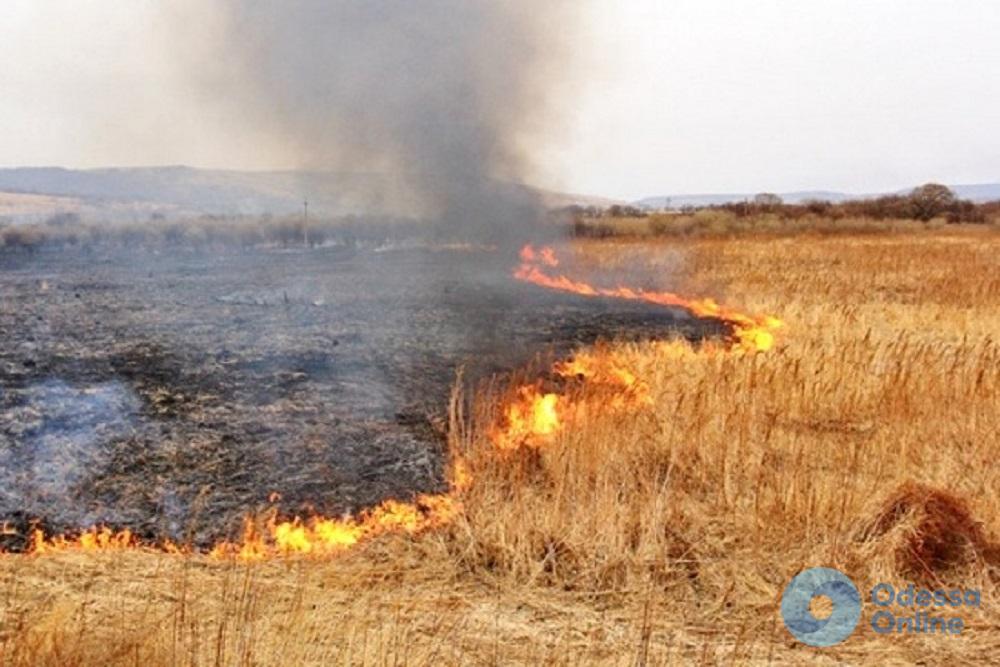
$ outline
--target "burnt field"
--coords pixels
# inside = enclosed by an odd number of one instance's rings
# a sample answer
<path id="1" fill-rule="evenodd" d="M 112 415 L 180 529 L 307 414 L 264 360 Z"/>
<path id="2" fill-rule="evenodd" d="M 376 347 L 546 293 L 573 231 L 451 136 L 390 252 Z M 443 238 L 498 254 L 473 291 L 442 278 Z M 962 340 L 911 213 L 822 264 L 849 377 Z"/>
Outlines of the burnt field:
<path id="1" fill-rule="evenodd" d="M 0 545 L 7 550 L 23 549 L 26 530 L 33 522 L 54 533 L 102 524 L 131 529 L 144 539 L 168 538 L 202 545 L 238 532 L 242 515 L 270 506 L 274 492 L 281 515 L 352 513 L 386 498 L 410 499 L 414 493 L 441 490 L 445 407 L 460 366 L 470 383 L 515 369 L 539 354 L 562 354 L 594 340 L 675 336 L 697 338 L 723 333 L 717 323 L 695 320 L 681 312 L 640 303 L 583 298 L 518 283 L 510 277 L 510 259 L 491 252 L 457 249 L 337 249 L 258 251 L 226 254 L 108 253 L 59 252 L 0 257 L 0 520 L 10 529 Z"/>

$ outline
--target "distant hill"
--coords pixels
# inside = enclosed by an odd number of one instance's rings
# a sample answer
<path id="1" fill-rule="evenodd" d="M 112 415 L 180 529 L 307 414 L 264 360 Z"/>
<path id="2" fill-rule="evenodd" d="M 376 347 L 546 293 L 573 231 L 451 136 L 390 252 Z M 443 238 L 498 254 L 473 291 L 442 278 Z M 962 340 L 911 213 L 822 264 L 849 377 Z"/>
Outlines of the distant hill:
<path id="1" fill-rule="evenodd" d="M 53 196 L 75 199 L 79 213 L 114 218 L 145 217 L 154 214 L 168 216 L 208 214 L 223 215 L 284 215 L 302 210 L 303 200 L 308 198 L 312 210 L 319 214 L 340 214 L 364 210 L 369 203 L 359 198 L 358 192 L 391 191 L 391 182 L 377 175 L 316 172 L 247 172 L 197 169 L 178 167 L 76 170 L 58 168 L 26 168 L 0 169 L 0 192 Z"/>
<path id="2" fill-rule="evenodd" d="M 366 212 L 404 215 L 413 212 L 407 193 L 397 179 L 380 174 L 307 171 L 249 172 L 199 169 L 180 166 L 164 167 L 73 170 L 55 167 L 0 169 L 0 217 L 15 221 L 38 220 L 60 212 L 73 212 L 88 218 L 145 220 L 152 216 L 175 217 L 195 215 L 287 215 L 302 212 L 304 199 L 308 199 L 310 212 L 324 217 Z M 617 202 L 609 199 L 544 191 L 539 191 L 545 204 L 554 208 L 572 204 L 606 206 Z M 507 185 L 513 189 L 525 186 Z"/>
<path id="3" fill-rule="evenodd" d="M 709 206 L 751 200 L 756 193 L 742 193 L 738 194 L 685 194 L 649 197 L 636 201 L 634 205 L 648 209 L 695 207 Z M 911 189 L 906 189 L 893 193 L 875 193 L 861 194 L 819 190 L 778 193 L 785 203 L 798 204 L 812 200 L 822 200 L 836 203 L 848 200 L 877 197 L 883 194 L 907 194 Z M 962 199 L 968 199 L 977 203 L 1000 200 L 1000 183 L 987 184 L 957 185 L 948 186 Z"/>
<path id="4" fill-rule="evenodd" d="M 983 202 L 1000 200 L 1000 184 L 973 184 L 969 185 L 961 185 L 951 186 L 953 191 L 961 198 L 970 200 L 979 203 Z"/>

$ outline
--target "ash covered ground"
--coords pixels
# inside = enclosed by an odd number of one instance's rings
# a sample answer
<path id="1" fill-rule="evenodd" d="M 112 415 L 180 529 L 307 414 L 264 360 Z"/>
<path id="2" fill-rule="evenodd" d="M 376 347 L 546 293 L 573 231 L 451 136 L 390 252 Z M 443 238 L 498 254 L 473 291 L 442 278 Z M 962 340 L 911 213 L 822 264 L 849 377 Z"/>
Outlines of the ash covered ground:
<path id="1" fill-rule="evenodd" d="M 171 538 L 201 545 L 238 532 L 243 515 L 267 505 L 271 492 L 281 493 L 281 513 L 337 515 L 358 510 L 389 497 L 409 499 L 414 493 L 441 490 L 444 410 L 459 365 L 473 381 L 519 367 L 540 352 L 562 353 L 600 338 L 683 335 L 692 338 L 720 333 L 718 325 L 635 302 L 615 302 L 552 292 L 512 280 L 509 261 L 485 251 L 338 248 L 295 251 L 259 250 L 235 253 L 63 252 L 0 256 L 0 517 L 21 534 L 34 521 L 55 533 L 100 524 L 132 529 L 145 539 Z M 7 534 L 0 547 L 18 550 L 24 538 Z"/>

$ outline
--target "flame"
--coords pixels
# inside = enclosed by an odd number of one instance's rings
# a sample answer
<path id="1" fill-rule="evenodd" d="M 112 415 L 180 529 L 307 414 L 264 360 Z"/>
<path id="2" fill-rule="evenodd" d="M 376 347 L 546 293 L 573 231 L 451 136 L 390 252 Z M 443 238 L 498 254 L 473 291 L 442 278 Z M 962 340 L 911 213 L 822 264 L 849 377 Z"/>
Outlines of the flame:
<path id="1" fill-rule="evenodd" d="M 768 351 L 775 345 L 775 331 L 784 326 L 780 319 L 770 316 L 751 316 L 722 306 L 711 298 L 689 299 L 667 292 L 652 292 L 629 287 L 601 288 L 562 275 L 551 275 L 544 269 L 557 267 L 560 263 L 554 249 L 547 247 L 537 249 L 528 244 L 520 251 L 521 264 L 514 272 L 514 278 L 543 287 L 585 296 L 637 300 L 664 306 L 684 308 L 698 317 L 718 320 L 730 328 L 730 349 L 739 353 Z M 572 401 L 565 395 L 540 392 L 535 385 L 518 388 L 515 398 L 506 408 L 504 421 L 492 433 L 494 444 L 503 451 L 525 446 L 534 447 L 550 442 L 578 416 L 588 410 L 586 402 Z M 579 353 L 569 360 L 555 364 L 552 371 L 560 378 L 585 382 L 603 411 L 634 411 L 653 404 L 650 388 L 635 371 L 620 363 L 605 351 Z M 685 341 L 664 341 L 656 344 L 656 353 L 672 358 L 687 358 L 699 353 Z M 716 349 L 708 346 L 703 350 L 710 353 Z"/>
<path id="2" fill-rule="evenodd" d="M 273 515 L 262 525 L 248 517 L 244 521 L 243 535 L 239 541 L 218 543 L 208 554 L 213 559 L 237 559 L 243 561 L 258 561 L 280 556 L 298 555 L 303 556 L 327 556 L 339 553 L 369 539 L 388 533 L 416 534 L 452 523 L 462 510 L 459 493 L 454 487 L 449 493 L 420 495 L 413 503 L 388 500 L 364 512 L 356 518 L 349 516 L 338 519 L 316 517 L 306 520 L 300 518 L 279 522 Z M 468 480 L 468 473 L 462 471 L 463 479 Z"/>
<path id="3" fill-rule="evenodd" d="M 451 489 L 456 493 L 461 493 L 469 489 L 473 482 L 473 477 L 464 458 L 456 457 L 452 464 L 449 475 L 449 481 Z"/>
<path id="4" fill-rule="evenodd" d="M 76 536 L 59 535 L 47 538 L 42 530 L 36 528 L 31 531 L 28 552 L 36 554 L 45 554 L 63 551 L 86 552 L 90 553 L 103 552 L 111 552 L 147 548 L 129 529 L 116 531 L 106 526 L 94 526 Z M 183 550 L 172 542 L 166 541 L 156 546 L 157 549 L 170 553 L 179 553 Z"/>
<path id="5" fill-rule="evenodd" d="M 494 446 L 503 453 L 524 447 L 537 448 L 550 443 L 557 434 L 588 411 L 589 407 L 585 402 L 575 401 L 567 394 L 545 393 L 536 384 L 519 387 L 505 408 L 501 423 L 494 427 L 490 435 Z M 582 352 L 568 360 L 556 363 L 553 367 L 553 374 L 563 379 L 568 384 L 575 383 L 586 384 L 592 395 L 601 400 L 600 410 L 625 412 L 652 405 L 653 401 L 648 384 L 639 378 L 636 372 L 615 360 L 610 354 L 602 351 L 597 353 Z"/>
<path id="6" fill-rule="evenodd" d="M 669 292 L 654 292 L 621 286 L 614 288 L 595 287 L 587 283 L 571 279 L 562 274 L 555 276 L 547 274 L 542 267 L 557 267 L 559 263 L 554 250 L 548 247 L 537 250 L 528 244 L 520 253 L 522 264 L 514 271 L 514 278 L 551 289 L 592 297 L 603 297 L 642 301 L 659 305 L 682 308 L 699 317 L 719 320 L 731 328 L 734 345 L 737 349 L 748 352 L 770 350 L 775 343 L 774 332 L 783 326 L 783 321 L 771 316 L 752 316 L 723 307 L 712 298 L 688 299 Z"/>
<path id="7" fill-rule="evenodd" d="M 556 363 L 553 368 L 554 373 L 564 378 L 571 379 L 575 378 L 585 380 L 594 385 L 606 385 L 621 392 L 640 394 L 647 394 L 648 386 L 640 380 L 635 371 L 619 363 L 607 353 L 593 353 L 581 352 L 567 361 Z"/>
<path id="8" fill-rule="evenodd" d="M 246 517 L 240 540 L 220 542 L 207 553 L 210 558 L 255 562 L 283 556 L 325 557 L 341 553 L 364 541 L 390 533 L 414 535 L 453 523 L 463 512 L 462 497 L 474 481 L 467 462 L 456 455 L 447 472 L 449 490 L 445 493 L 419 495 L 412 503 L 388 500 L 357 515 L 335 519 L 323 517 L 278 521 L 276 510 L 263 520 Z M 520 253 L 522 263 L 514 272 L 514 278 L 544 287 L 587 296 L 638 300 L 665 306 L 684 308 L 699 317 L 716 319 L 731 327 L 730 349 L 739 352 L 767 351 L 774 346 L 774 332 L 782 326 L 781 320 L 771 316 L 755 317 L 722 307 L 712 299 L 690 300 L 668 292 L 652 292 L 625 287 L 601 288 L 560 275 L 550 275 L 543 269 L 559 267 L 560 262 L 553 248 L 525 246 Z M 489 438 L 495 450 L 503 454 L 524 448 L 540 448 L 549 444 L 592 407 L 569 392 L 560 393 L 544 391 L 541 382 L 517 388 L 505 406 L 498 424 L 490 431 Z M 602 348 L 577 353 L 573 358 L 556 363 L 551 371 L 565 389 L 585 384 L 598 410 L 629 414 L 654 404 L 650 389 L 639 373 Z M 170 553 L 184 553 L 188 551 L 168 541 L 152 545 L 141 542 L 130 530 L 115 531 L 107 527 L 93 527 L 75 537 L 59 536 L 47 538 L 39 528 L 31 531 L 28 553 L 41 555 L 67 551 L 112 552 L 135 549 L 150 549 Z M 682 359 L 716 350 L 709 345 L 697 350 L 684 341 L 655 342 L 657 354 Z M 281 494 L 273 491 L 268 497 L 272 504 L 280 501 Z M 0 534 L 16 534 L 5 523 Z"/>
<path id="9" fill-rule="evenodd" d="M 546 443 L 552 435 L 561 429 L 562 422 L 561 415 L 560 396 L 553 393 L 544 393 L 536 386 L 522 386 L 517 391 L 517 396 L 506 408 L 503 428 L 494 429 L 492 436 L 493 443 L 500 451 L 510 451 L 524 446 L 538 447 Z"/>
<path id="10" fill-rule="evenodd" d="M 533 246 L 529 244 L 523 247 L 519 254 L 523 264 L 529 264 L 540 263 L 546 266 L 555 267 L 559 266 L 559 261 L 553 249 L 549 247 L 544 247 L 536 251 Z"/>
<path id="11" fill-rule="evenodd" d="M 653 401 L 648 384 L 639 378 L 636 372 L 619 362 L 611 355 L 606 352 L 581 352 L 568 361 L 556 363 L 553 369 L 554 373 L 566 379 L 582 380 L 598 395 L 607 398 L 606 406 L 615 411 L 620 411 L 652 405 Z"/>

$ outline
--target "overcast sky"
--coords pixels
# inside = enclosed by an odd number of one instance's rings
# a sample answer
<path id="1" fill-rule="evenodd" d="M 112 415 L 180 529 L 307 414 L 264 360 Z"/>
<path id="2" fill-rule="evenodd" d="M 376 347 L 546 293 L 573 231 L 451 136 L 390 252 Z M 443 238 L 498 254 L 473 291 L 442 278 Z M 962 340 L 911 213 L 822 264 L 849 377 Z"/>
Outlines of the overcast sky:
<path id="1" fill-rule="evenodd" d="M 1000 1 L 983 0 L 579 0 L 589 28 L 577 38 L 581 75 L 560 131 L 542 157 L 550 177 L 545 184 L 567 190 L 626 198 L 675 193 L 783 191 L 818 188 L 865 192 L 894 189 L 930 180 L 958 183 L 1000 182 Z M 0 165 L 122 166 L 168 164 L 255 169 L 289 166 L 267 137 L 257 136 L 248 122 L 198 97 L 182 79 L 169 52 L 179 40 L 163 28 L 161 0 L 0 0 Z"/>

